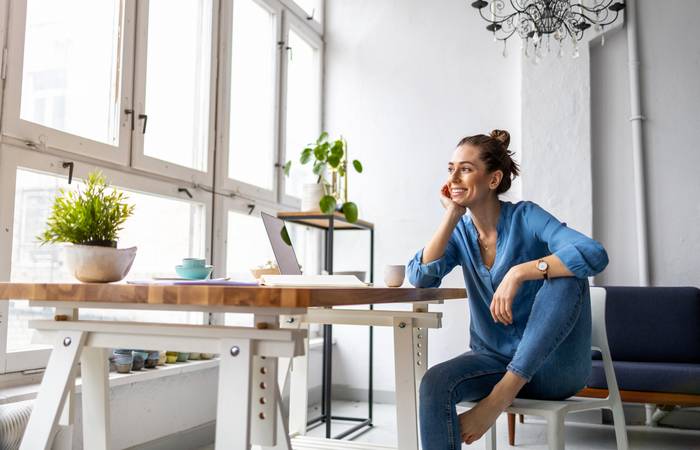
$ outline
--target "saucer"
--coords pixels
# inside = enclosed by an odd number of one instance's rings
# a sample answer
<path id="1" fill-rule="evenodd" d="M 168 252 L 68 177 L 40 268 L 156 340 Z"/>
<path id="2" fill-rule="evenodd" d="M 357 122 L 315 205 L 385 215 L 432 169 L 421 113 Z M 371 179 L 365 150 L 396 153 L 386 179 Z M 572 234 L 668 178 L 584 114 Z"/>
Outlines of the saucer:
<path id="1" fill-rule="evenodd" d="M 184 267 L 181 265 L 177 265 L 175 268 L 176 273 L 181 277 L 186 279 L 195 280 L 207 279 L 210 275 L 213 269 L 212 265 L 201 266 L 197 267 Z"/>

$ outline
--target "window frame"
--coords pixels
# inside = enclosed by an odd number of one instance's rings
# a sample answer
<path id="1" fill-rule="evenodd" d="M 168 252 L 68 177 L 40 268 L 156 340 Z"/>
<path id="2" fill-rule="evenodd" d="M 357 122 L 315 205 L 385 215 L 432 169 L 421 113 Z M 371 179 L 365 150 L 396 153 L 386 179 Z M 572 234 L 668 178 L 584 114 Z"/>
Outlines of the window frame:
<path id="1" fill-rule="evenodd" d="M 147 68 L 149 0 L 140 0 L 136 7 L 136 31 L 138 44 L 135 51 L 134 73 L 134 119 L 136 124 L 132 133 L 131 164 L 134 168 L 153 173 L 164 174 L 186 180 L 209 187 L 213 186 L 215 160 L 214 159 L 216 139 L 216 113 L 217 91 L 218 53 L 217 49 L 219 38 L 219 1 L 212 0 L 212 28 L 210 57 L 211 61 L 210 68 L 208 143 L 205 172 L 154 157 L 145 154 L 144 137 L 138 118 L 138 114 L 148 114 L 145 109 L 146 93 L 148 88 L 146 84 Z"/>
<path id="2" fill-rule="evenodd" d="M 147 41 L 136 34 L 147 32 L 147 25 L 137 28 L 137 0 L 124 0 L 119 148 L 20 119 L 21 97 L 27 0 L 11 0 L 0 4 L 0 28 L 8 32 L 0 34 L 0 49 L 4 49 L 2 63 L 6 76 L 0 78 L 1 99 L 0 108 L 0 236 L 9 235 L 8 239 L 0 239 L 0 281 L 9 281 L 11 273 L 16 175 L 18 167 L 66 177 L 67 171 L 62 165 L 65 161 L 73 161 L 76 178 L 84 178 L 88 171 L 99 167 L 115 185 L 141 192 L 175 199 L 196 201 L 205 204 L 205 250 L 207 258 L 215 265 L 217 277 L 226 273 L 228 211 L 232 209 L 246 213 L 251 204 L 273 214 L 281 210 L 299 208 L 301 199 L 284 194 L 284 176 L 281 166 L 285 159 L 283 142 L 284 120 L 281 107 L 286 100 L 286 59 L 281 51 L 290 25 L 303 37 L 314 40 L 320 44 L 319 81 L 319 127 L 323 127 L 323 11 L 325 0 L 319 0 L 321 24 L 306 20 L 304 11 L 291 0 L 254 0 L 276 11 L 276 36 L 278 45 L 275 55 L 274 133 L 276 172 L 273 177 L 273 191 L 228 179 L 228 132 L 230 92 L 230 58 L 233 0 L 212 1 L 212 51 L 209 152 L 206 173 L 138 154 L 131 129 L 131 116 L 125 114 L 124 109 L 131 109 L 137 114 L 135 91 L 137 54 L 145 59 Z M 7 351 L 9 301 L 0 302 L 0 343 L 0 374 L 46 367 L 50 350 L 44 349 Z M 223 323 L 223 313 L 209 314 L 209 323 Z M 188 188 L 191 198 L 177 189 Z"/>
<path id="3" fill-rule="evenodd" d="M 325 52 L 325 45 L 323 37 L 319 35 L 302 20 L 290 13 L 285 13 L 283 19 L 283 36 L 286 48 L 289 38 L 289 31 L 292 30 L 308 43 L 316 49 L 318 85 L 318 128 L 323 132 L 323 118 L 324 114 L 323 105 L 323 96 Z M 298 157 L 302 149 L 293 155 L 286 155 L 286 118 L 288 83 L 288 54 L 285 50 L 282 59 L 282 72 L 280 80 L 281 89 L 280 128 L 280 141 L 279 150 L 280 156 L 279 160 L 285 162 L 290 159 L 298 164 Z M 286 192 L 286 182 L 287 178 L 282 170 L 278 170 L 279 196 L 279 203 L 299 209 L 301 205 L 301 199 Z"/>
<path id="4" fill-rule="evenodd" d="M 128 166 L 131 142 L 131 120 L 125 110 L 131 108 L 133 87 L 134 37 L 135 0 L 124 0 L 124 19 L 122 31 L 121 72 L 121 90 L 119 130 L 119 143 L 117 147 L 22 119 L 20 117 L 23 75 L 26 25 L 27 1 L 16 0 L 9 2 L 7 53 L 6 59 L 3 63 L 6 73 L 3 101 L 1 135 L 23 140 L 28 147 L 43 149 L 50 148 L 65 151 L 124 166 Z"/>
<path id="5" fill-rule="evenodd" d="M 0 202 L 3 206 L 0 210 L 0 233 L 6 235 L 0 241 L 0 280 L 9 282 L 11 273 L 14 217 L 16 188 L 16 174 L 18 169 L 32 170 L 66 177 L 66 171 L 61 165 L 67 158 L 57 155 L 50 155 L 36 151 L 24 149 L 3 143 L 0 147 Z M 177 192 L 181 185 L 175 182 L 152 178 L 141 174 L 131 173 L 105 166 L 99 166 L 94 163 L 74 160 L 74 178 L 84 179 L 91 170 L 100 169 L 112 184 L 119 187 L 166 198 L 200 203 L 204 205 L 205 231 L 204 243 L 206 259 L 210 259 L 212 246 L 212 200 L 210 194 L 200 189 L 190 189 L 191 199 L 183 192 Z M 7 351 L 7 337 L 9 317 L 9 301 L 1 301 L 0 307 L 0 329 L 0 354 L 0 373 L 15 372 L 45 367 L 51 349 L 40 349 Z"/>
<path id="6" fill-rule="evenodd" d="M 273 83 L 274 95 L 273 118 L 273 165 L 272 189 L 268 189 L 238 180 L 229 177 L 229 168 L 230 148 L 229 144 L 230 132 L 231 91 L 232 71 L 231 51 L 233 44 L 233 14 L 235 14 L 235 0 L 223 3 L 221 10 L 221 38 L 219 42 L 219 90 L 218 103 L 220 107 L 217 117 L 217 149 L 216 189 L 265 202 L 275 202 L 278 195 L 279 185 L 279 179 L 277 174 L 280 170 L 279 149 L 280 117 L 280 88 L 279 83 L 280 77 L 281 41 L 283 6 L 278 0 L 251 0 L 275 15 L 275 40 L 278 44 L 275 49 Z"/>

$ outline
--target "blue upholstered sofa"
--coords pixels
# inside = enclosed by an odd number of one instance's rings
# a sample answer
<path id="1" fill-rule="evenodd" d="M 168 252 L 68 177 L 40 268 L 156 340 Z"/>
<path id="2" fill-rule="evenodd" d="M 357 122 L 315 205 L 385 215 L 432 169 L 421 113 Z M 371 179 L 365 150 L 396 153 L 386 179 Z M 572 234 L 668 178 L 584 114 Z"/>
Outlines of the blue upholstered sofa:
<path id="1" fill-rule="evenodd" d="M 665 405 L 700 406 L 700 289 L 693 287 L 611 287 L 606 287 L 606 325 L 608 342 L 614 364 L 616 378 L 623 402 L 646 403 Z M 606 398 L 608 393 L 599 352 L 593 351 L 592 373 L 585 388 L 579 392 L 577 396 Z M 514 445 L 515 416 L 509 414 L 509 442 Z"/>

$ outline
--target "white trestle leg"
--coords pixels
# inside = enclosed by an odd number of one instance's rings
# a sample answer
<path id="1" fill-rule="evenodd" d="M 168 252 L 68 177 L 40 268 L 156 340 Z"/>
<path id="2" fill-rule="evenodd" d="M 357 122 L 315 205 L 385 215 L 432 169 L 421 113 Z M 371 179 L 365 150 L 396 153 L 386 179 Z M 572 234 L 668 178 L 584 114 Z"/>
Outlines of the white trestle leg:
<path id="1" fill-rule="evenodd" d="M 54 342 L 54 348 L 49 359 L 37 397 L 20 448 L 22 450 L 50 449 L 51 441 L 57 428 L 58 420 L 64 404 L 74 382 L 74 371 L 81 351 L 85 341 L 85 333 L 81 331 L 67 331 L 57 336 Z"/>
<path id="2" fill-rule="evenodd" d="M 418 421 L 416 407 L 416 379 L 413 336 L 414 338 L 413 322 L 411 318 L 394 318 L 394 325 L 395 382 L 396 386 L 396 409 L 402 414 L 397 414 L 397 424 L 398 448 L 404 450 L 418 450 Z"/>
<path id="3" fill-rule="evenodd" d="M 248 450 L 250 443 L 250 407 L 251 391 L 250 387 L 251 377 L 252 349 L 250 339 L 222 339 L 220 355 L 217 407 L 216 438 L 215 450 L 228 450 L 233 449 Z"/>
<path id="4" fill-rule="evenodd" d="M 93 450 L 106 450 L 110 448 L 109 442 L 110 428 L 109 385 L 108 376 L 109 371 L 108 362 L 108 349 L 93 347 L 84 347 L 81 359 L 82 393 L 83 448 Z"/>

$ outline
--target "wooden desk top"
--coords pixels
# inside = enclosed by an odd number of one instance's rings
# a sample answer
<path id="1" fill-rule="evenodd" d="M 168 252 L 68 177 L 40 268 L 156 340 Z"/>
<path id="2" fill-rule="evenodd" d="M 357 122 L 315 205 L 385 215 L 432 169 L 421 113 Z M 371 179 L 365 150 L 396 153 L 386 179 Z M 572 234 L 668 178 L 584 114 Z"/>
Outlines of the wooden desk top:
<path id="1" fill-rule="evenodd" d="M 420 301 L 466 298 L 466 290 L 461 288 L 396 288 L 374 287 L 342 288 L 286 288 L 259 286 L 213 286 L 191 285 L 151 285 L 80 283 L 0 283 L 0 300 L 16 299 L 49 302 L 76 302 L 112 304 L 122 309 L 127 305 L 139 305 L 168 306 L 182 305 L 200 307 L 205 311 L 209 307 L 263 307 L 296 308 L 387 303 L 400 303 Z"/>

